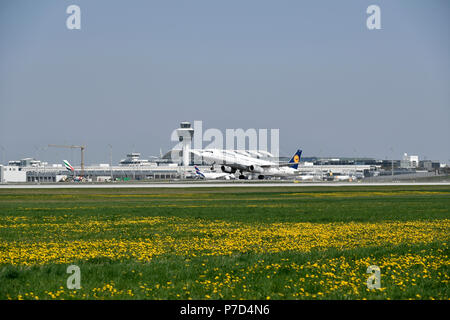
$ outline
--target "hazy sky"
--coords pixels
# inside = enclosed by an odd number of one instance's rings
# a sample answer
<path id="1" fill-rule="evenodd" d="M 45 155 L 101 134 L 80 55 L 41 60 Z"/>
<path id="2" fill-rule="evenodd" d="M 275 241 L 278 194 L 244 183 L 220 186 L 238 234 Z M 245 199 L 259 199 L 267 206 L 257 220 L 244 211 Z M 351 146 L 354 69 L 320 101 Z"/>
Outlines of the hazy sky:
<path id="1" fill-rule="evenodd" d="M 144 157 L 158 154 L 161 147 L 165 152 L 176 143 L 170 142 L 170 133 L 183 121 L 203 120 L 203 128 L 280 128 L 280 153 L 289 155 L 300 146 L 305 156 L 364 156 L 380 158 L 400 158 L 404 152 L 450 163 L 450 1 L 428 1 L 398 0 L 380 1 L 348 0 L 312 1 L 257 0 L 123 1 L 1 0 L 0 5 L 0 161 L 32 157 L 56 163 L 65 158 L 79 163 L 79 151 L 46 148 L 48 144 L 87 144 L 86 159 L 88 163 L 109 162 L 109 144 L 113 145 L 114 163 L 123 158 L 128 151 L 140 151 Z M 66 9 L 71 3 L 81 7 L 81 30 L 68 30 Z M 381 9 L 381 30 L 367 30 L 367 6 L 377 4 Z"/>

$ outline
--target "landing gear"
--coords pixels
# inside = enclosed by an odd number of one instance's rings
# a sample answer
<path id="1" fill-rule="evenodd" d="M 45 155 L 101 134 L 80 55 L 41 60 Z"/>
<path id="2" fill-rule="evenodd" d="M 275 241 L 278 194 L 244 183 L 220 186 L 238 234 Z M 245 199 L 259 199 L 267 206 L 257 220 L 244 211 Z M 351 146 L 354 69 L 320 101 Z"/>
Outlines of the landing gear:
<path id="1" fill-rule="evenodd" d="M 246 178 L 242 173 L 240 176 L 239 174 L 239 179 L 246 179 Z"/>
<path id="2" fill-rule="evenodd" d="M 258 179 L 261 180 L 265 179 L 264 178 L 264 175 L 258 175 Z"/>

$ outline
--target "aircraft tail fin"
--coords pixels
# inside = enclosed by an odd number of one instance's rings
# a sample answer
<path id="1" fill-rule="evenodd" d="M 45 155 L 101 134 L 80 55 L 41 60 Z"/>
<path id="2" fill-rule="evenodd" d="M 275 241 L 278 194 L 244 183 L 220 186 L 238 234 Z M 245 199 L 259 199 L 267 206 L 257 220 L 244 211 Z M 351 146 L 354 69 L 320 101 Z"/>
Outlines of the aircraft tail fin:
<path id="1" fill-rule="evenodd" d="M 63 160 L 64 165 L 67 170 L 73 172 L 74 172 L 74 169 L 67 160 Z"/>
<path id="2" fill-rule="evenodd" d="M 290 165 L 291 168 L 296 169 L 298 168 L 298 164 L 299 164 L 302 151 L 303 150 L 298 149 L 289 162 L 290 163 L 292 163 L 292 165 Z"/>
<path id="3" fill-rule="evenodd" d="M 197 175 L 204 178 L 205 176 L 204 175 L 197 166 L 194 166 L 195 170 Z"/>

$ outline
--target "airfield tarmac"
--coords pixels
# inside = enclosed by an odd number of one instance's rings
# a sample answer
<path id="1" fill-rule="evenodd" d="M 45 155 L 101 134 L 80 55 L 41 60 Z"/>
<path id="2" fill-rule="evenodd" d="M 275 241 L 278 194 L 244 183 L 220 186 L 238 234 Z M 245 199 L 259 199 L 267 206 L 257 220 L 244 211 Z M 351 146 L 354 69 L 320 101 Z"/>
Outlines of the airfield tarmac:
<path id="1" fill-rule="evenodd" d="M 56 184 L 0 184 L 0 189 L 55 189 L 78 188 L 100 188 L 104 189 L 115 188 L 202 188 L 245 187 L 315 187 L 319 186 L 328 187 L 359 186 L 421 186 L 444 185 L 450 185 L 450 182 L 396 182 L 368 183 L 360 182 L 356 183 L 346 182 L 348 183 L 336 182 L 313 183 L 303 182 L 296 183 L 290 182 L 279 182 L 275 183 L 269 182 L 230 182 L 226 181 L 220 182 L 214 181 L 216 182 L 178 182 L 144 183 L 88 183 Z"/>

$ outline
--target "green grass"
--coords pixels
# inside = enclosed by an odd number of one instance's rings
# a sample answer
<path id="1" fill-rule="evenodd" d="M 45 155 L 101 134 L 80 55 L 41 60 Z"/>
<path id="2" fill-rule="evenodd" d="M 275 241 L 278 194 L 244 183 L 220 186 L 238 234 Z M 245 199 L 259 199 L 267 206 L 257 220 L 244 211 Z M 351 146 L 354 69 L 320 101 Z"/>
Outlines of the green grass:
<path id="1" fill-rule="evenodd" d="M 227 253 L 210 255 L 201 248 L 188 248 L 181 253 L 175 246 L 189 241 L 233 241 L 233 232 L 254 227 L 262 230 L 301 223 L 302 227 L 308 228 L 307 222 L 327 227 L 334 225 L 409 223 L 427 223 L 438 222 L 447 225 L 450 211 L 450 186 L 388 186 L 379 187 L 350 186 L 346 187 L 273 187 L 165 189 L 0 189 L 0 255 L 9 255 L 14 247 L 57 242 L 85 241 L 150 242 L 162 239 L 165 251 L 146 260 L 133 258 L 132 254 L 114 258 L 100 254 L 92 258 L 75 259 L 62 263 L 47 262 L 25 265 L 21 260 L 0 264 L 0 299 L 19 298 L 34 299 L 36 295 L 41 299 L 229 299 L 410 299 L 450 299 L 448 250 L 449 230 L 437 230 L 430 241 L 392 243 L 385 239 L 359 247 L 315 247 L 307 251 L 286 250 L 267 252 L 262 249 L 274 242 L 290 240 L 285 235 L 262 237 L 259 247 L 247 247 Z M 68 290 L 66 286 L 68 264 L 77 264 L 81 270 L 81 290 Z M 380 265 L 382 290 L 367 290 L 367 265 Z M 162 220 L 153 224 L 132 222 L 152 217 Z M 210 231 L 209 225 L 222 227 Z M 361 237 L 369 237 L 362 232 Z"/>

